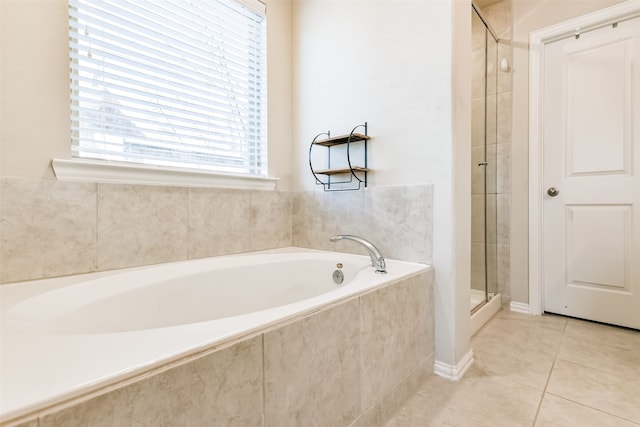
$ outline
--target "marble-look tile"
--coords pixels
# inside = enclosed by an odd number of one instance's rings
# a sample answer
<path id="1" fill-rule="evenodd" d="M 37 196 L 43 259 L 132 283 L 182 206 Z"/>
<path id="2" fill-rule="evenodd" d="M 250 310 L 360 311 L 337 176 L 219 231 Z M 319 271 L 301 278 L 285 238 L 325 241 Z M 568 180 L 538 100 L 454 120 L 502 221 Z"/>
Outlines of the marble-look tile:
<path id="1" fill-rule="evenodd" d="M 365 211 L 364 200 L 369 191 L 368 189 L 359 191 L 332 192 L 316 191 L 314 194 L 316 202 L 315 235 L 317 248 L 342 252 L 363 254 L 362 248 L 353 242 L 343 241 L 335 243 L 329 242 L 329 238 L 333 235 L 342 234 L 350 234 L 372 239 L 370 227 L 373 212 Z"/>
<path id="2" fill-rule="evenodd" d="M 317 215 L 317 210 L 315 207 L 315 192 L 311 191 L 305 191 L 301 192 L 293 192 L 291 196 L 292 210 L 292 246 L 310 248 L 314 247 L 314 239 L 315 219 Z"/>
<path id="3" fill-rule="evenodd" d="M 292 238 L 295 245 L 318 249 L 360 254 L 365 254 L 362 247 L 358 244 L 346 241 L 330 242 L 329 237 L 336 234 L 348 234 L 359 235 L 373 242 L 387 258 L 407 260 L 430 264 L 432 259 L 433 212 L 432 205 L 432 185 L 416 185 L 410 186 L 373 187 L 359 191 L 339 192 L 314 191 L 294 194 Z"/>
<path id="4" fill-rule="evenodd" d="M 475 98 L 471 100 L 471 146 L 479 146 L 484 145 L 485 141 L 485 97 L 480 98 Z"/>
<path id="5" fill-rule="evenodd" d="M 375 187 L 365 191 L 364 207 L 363 214 L 367 220 L 361 223 L 366 227 L 362 235 L 367 238 L 371 238 L 386 257 L 395 259 L 432 264 L 433 208 L 433 189 L 431 185 L 415 185 L 417 186 Z"/>
<path id="6" fill-rule="evenodd" d="M 9 422 L 1 424 L 2 427 L 39 427 L 38 421 L 37 417 L 33 419 L 29 420 L 22 420 L 13 422 Z"/>
<path id="7" fill-rule="evenodd" d="M 496 203 L 497 212 L 496 216 L 497 230 L 497 243 L 502 244 L 510 244 L 510 194 L 497 194 Z"/>
<path id="8" fill-rule="evenodd" d="M 472 73 L 471 96 L 472 99 L 480 98 L 485 96 L 485 72 L 484 74 L 485 66 L 485 52 L 484 47 L 480 49 L 476 49 L 471 52 L 471 67 Z"/>
<path id="9" fill-rule="evenodd" d="M 472 243 L 471 246 L 471 289 L 484 290 L 486 281 L 485 278 L 485 247 L 484 243 Z"/>
<path id="10" fill-rule="evenodd" d="M 117 426 L 249 426 L 262 426 L 263 395 L 262 382 L 262 337 L 255 337 L 154 375 L 78 404 L 41 417 L 40 427 L 76 426 L 108 427 Z"/>
<path id="11" fill-rule="evenodd" d="M 487 262 L 486 266 L 487 270 L 487 274 L 486 276 L 488 292 L 493 293 L 497 292 L 498 288 L 497 263 L 497 243 L 486 243 L 486 252 Z"/>
<path id="12" fill-rule="evenodd" d="M 512 135 L 512 131 L 511 127 L 512 123 L 512 92 L 509 91 L 498 94 L 497 105 L 497 144 L 504 144 L 511 143 Z"/>
<path id="13" fill-rule="evenodd" d="M 534 427 L 578 426 L 583 427 L 636 427 L 639 425 L 634 423 L 577 403 L 547 393 L 544 398 Z"/>
<path id="14" fill-rule="evenodd" d="M 361 296 L 361 313 L 362 383 L 362 408 L 367 408 L 395 387 L 433 351 L 433 271 L 431 270 L 402 282 L 379 289 Z"/>
<path id="15" fill-rule="evenodd" d="M 366 427 L 383 426 L 402 405 L 417 392 L 420 388 L 433 374 L 433 354 L 408 374 L 403 381 L 384 395 L 375 403 L 361 414 L 349 427 Z"/>
<path id="16" fill-rule="evenodd" d="M 359 301 L 357 297 L 341 304 L 296 321 L 264 334 L 264 354 L 265 426 L 344 426 L 352 422 L 360 413 L 360 380 Z"/>
<path id="17" fill-rule="evenodd" d="M 251 235 L 250 231 L 251 215 L 251 191 L 196 188 L 190 188 L 189 193 L 189 230 L 188 234 L 189 258 L 196 258 L 244 252 L 251 250 Z"/>
<path id="18" fill-rule="evenodd" d="M 98 269 L 104 270 L 182 260 L 188 259 L 188 192 L 187 188 L 128 185 L 120 185 L 98 184 Z"/>
<path id="19" fill-rule="evenodd" d="M 497 138 L 497 97 L 494 93 L 493 95 L 487 95 L 486 98 L 486 144 L 489 145 L 496 144 Z"/>
<path id="20" fill-rule="evenodd" d="M 510 245 L 498 244 L 497 247 L 497 271 L 498 291 L 501 293 L 502 297 L 510 299 L 511 295 L 510 272 Z"/>
<path id="21" fill-rule="evenodd" d="M 48 180 L 39 180 L 12 178 L 2 178 L 0 185 L 0 197 L 2 201 L 0 205 L 0 281 L 7 282 L 74 274 L 95 271 L 96 267 L 96 184 L 70 183 Z"/>
<path id="22" fill-rule="evenodd" d="M 482 243 L 486 241 L 490 243 L 497 243 L 497 233 L 496 229 L 497 223 L 496 198 L 496 194 L 487 194 L 486 196 L 481 194 L 474 194 L 471 196 L 472 206 L 471 231 L 471 241 L 474 243 Z"/>
<path id="23" fill-rule="evenodd" d="M 616 373 L 597 368 L 584 366 L 558 359 L 556 362 L 547 388 L 547 392 L 583 405 L 635 422 L 640 424 L 640 406 L 639 402 L 640 390 L 640 367 L 636 368 L 638 375 L 630 375 L 622 370 Z"/>
<path id="24" fill-rule="evenodd" d="M 471 243 L 483 243 L 485 239 L 485 217 L 484 213 L 485 199 L 483 194 L 473 194 L 471 197 Z"/>
<path id="25" fill-rule="evenodd" d="M 497 145 L 496 158 L 496 193 L 511 193 L 511 181 L 510 177 L 511 157 L 511 143 L 501 143 Z"/>
<path id="26" fill-rule="evenodd" d="M 495 95 L 497 92 L 497 75 L 498 69 L 497 46 L 496 42 L 490 35 L 487 39 L 487 47 L 486 70 L 486 95 Z"/>
<path id="27" fill-rule="evenodd" d="M 485 154 L 485 147 L 480 146 L 472 147 L 471 152 L 472 158 L 471 169 L 471 194 L 485 194 L 485 168 L 486 170 L 486 193 L 496 193 L 496 144 L 492 145 L 487 145 Z M 478 164 L 485 161 L 488 164 L 484 166 Z"/>
<path id="28" fill-rule="evenodd" d="M 396 414 L 385 427 L 489 426 L 496 427 L 532 426 L 542 391 L 523 385 L 504 380 L 499 377 L 468 376 L 459 382 L 451 382 L 436 376 L 430 378 L 422 387 Z M 472 365 L 469 373 L 472 374 L 475 369 Z"/>
<path id="29" fill-rule="evenodd" d="M 251 191 L 251 242 L 252 250 L 260 250 L 291 246 L 292 242 L 291 231 L 291 194 L 288 192 L 270 191 Z"/>

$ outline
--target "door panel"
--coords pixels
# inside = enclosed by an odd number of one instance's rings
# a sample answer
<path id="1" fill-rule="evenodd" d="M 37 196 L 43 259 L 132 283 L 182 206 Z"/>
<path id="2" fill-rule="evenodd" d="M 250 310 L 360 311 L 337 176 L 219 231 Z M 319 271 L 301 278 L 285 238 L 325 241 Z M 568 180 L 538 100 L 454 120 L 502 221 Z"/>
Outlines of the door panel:
<path id="1" fill-rule="evenodd" d="M 628 160 L 628 152 L 631 133 L 629 116 L 619 112 L 630 112 L 631 84 L 631 56 L 632 38 L 609 43 L 597 44 L 573 52 L 568 48 L 566 52 L 567 72 L 567 91 L 566 95 L 567 109 L 567 147 L 569 164 L 567 169 L 571 174 L 609 172 L 621 172 L 625 170 L 625 160 Z"/>
<path id="2" fill-rule="evenodd" d="M 546 194 L 543 206 L 543 244 L 544 310 L 557 313 L 640 329 L 640 180 L 638 173 L 640 156 L 640 19 L 635 19 L 582 34 L 578 39 L 571 37 L 545 45 L 544 67 L 543 134 L 543 180 L 545 188 L 556 187 L 559 191 L 555 197 Z"/>

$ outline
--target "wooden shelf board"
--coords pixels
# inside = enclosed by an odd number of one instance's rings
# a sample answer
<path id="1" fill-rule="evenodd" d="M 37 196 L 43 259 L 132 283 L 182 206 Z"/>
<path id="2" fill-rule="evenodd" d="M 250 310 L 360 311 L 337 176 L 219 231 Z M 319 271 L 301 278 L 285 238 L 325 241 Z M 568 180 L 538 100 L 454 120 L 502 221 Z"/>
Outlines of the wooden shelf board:
<path id="1" fill-rule="evenodd" d="M 325 175 L 333 175 L 340 174 L 351 173 L 351 170 L 348 168 L 343 168 L 341 169 L 331 169 L 321 170 L 315 171 L 316 174 Z M 357 167 L 353 167 L 353 171 L 356 172 L 369 172 L 369 168 Z"/>
<path id="2" fill-rule="evenodd" d="M 348 143 L 350 136 L 351 138 L 350 143 L 367 140 L 369 140 L 372 138 L 369 136 L 357 133 L 354 133 L 350 135 L 344 135 L 333 137 L 327 139 L 321 140 L 316 141 L 314 144 L 318 145 L 327 146 L 327 147 L 344 144 Z"/>

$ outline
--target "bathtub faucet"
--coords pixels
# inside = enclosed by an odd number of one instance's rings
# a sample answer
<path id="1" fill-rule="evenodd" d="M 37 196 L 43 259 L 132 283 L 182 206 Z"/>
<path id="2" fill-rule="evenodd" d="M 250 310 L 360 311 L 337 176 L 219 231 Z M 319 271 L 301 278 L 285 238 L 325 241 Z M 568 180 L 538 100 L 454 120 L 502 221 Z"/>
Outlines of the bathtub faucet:
<path id="1" fill-rule="evenodd" d="M 337 235 L 331 237 L 330 240 L 332 242 L 336 242 L 340 240 L 351 240 L 356 242 L 364 246 L 368 253 L 371 259 L 372 266 L 376 269 L 375 272 L 381 274 L 387 273 L 386 268 L 385 261 L 379 249 L 370 242 L 360 237 L 351 235 Z"/>

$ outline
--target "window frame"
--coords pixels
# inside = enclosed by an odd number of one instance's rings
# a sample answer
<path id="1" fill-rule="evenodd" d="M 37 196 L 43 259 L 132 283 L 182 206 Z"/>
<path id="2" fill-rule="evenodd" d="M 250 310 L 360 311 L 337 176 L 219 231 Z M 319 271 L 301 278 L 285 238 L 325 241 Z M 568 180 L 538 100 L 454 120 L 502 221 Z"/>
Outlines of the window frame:
<path id="1" fill-rule="evenodd" d="M 58 180 L 67 181 L 104 183 L 176 186 L 229 188 L 263 190 L 274 190 L 277 182 L 278 178 L 268 176 L 268 163 L 265 171 L 266 175 L 260 175 L 248 173 L 232 173 L 203 169 L 185 167 L 157 165 L 124 161 L 105 160 L 86 157 L 71 157 L 70 159 L 54 158 L 51 163 L 54 172 Z M 259 0 L 233 0 L 236 2 L 266 17 L 266 5 Z M 263 148 L 265 161 L 268 156 L 268 143 Z M 264 121 L 268 120 L 267 108 L 265 105 L 264 114 Z M 268 69 L 265 68 L 264 80 L 267 80 Z M 268 127 L 265 125 L 265 138 L 268 134 Z"/>

